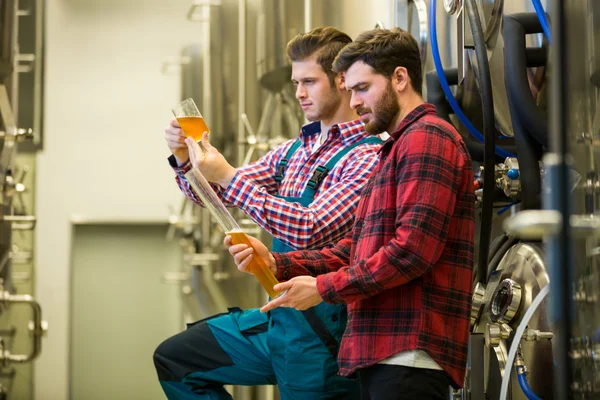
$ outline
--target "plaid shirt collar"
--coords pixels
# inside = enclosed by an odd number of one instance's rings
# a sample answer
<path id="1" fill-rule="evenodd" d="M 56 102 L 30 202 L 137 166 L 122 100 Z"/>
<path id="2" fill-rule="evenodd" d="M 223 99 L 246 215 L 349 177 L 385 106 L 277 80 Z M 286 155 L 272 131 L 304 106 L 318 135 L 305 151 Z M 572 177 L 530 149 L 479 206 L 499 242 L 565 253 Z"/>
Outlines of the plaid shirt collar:
<path id="1" fill-rule="evenodd" d="M 328 132 L 328 137 L 332 138 L 341 135 L 343 145 L 345 146 L 353 143 L 353 138 L 358 134 L 364 132 L 364 125 L 360 119 L 349 121 L 333 125 Z M 319 120 L 302 126 L 301 131 L 302 136 L 305 140 L 311 137 L 316 138 L 321 129 Z"/>
<path id="2" fill-rule="evenodd" d="M 436 115 L 436 110 L 434 105 L 427 103 L 423 103 L 413 109 L 410 113 L 405 116 L 398 126 L 395 132 L 391 134 L 388 140 L 386 140 L 380 149 L 381 152 L 385 146 L 390 143 L 394 143 L 410 126 L 416 122 L 423 116 L 429 114 Z"/>

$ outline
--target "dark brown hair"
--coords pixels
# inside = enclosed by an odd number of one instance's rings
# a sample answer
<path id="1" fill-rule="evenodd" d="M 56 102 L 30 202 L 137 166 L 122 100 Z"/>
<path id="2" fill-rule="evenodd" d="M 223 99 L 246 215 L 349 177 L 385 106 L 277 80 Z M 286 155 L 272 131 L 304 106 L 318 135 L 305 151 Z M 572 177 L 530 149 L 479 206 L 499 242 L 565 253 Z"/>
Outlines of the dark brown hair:
<path id="1" fill-rule="evenodd" d="M 328 76 L 331 85 L 333 88 L 335 76 L 338 74 L 332 70 L 332 64 L 337 55 L 342 48 L 353 41 L 348 35 L 332 27 L 320 27 L 312 30 L 306 33 L 299 34 L 287 43 L 287 55 L 292 62 L 304 60 L 316 54 L 316 61 Z"/>
<path id="2" fill-rule="evenodd" d="M 347 71 L 356 61 L 361 61 L 370 66 L 379 74 L 391 79 L 394 70 L 399 66 L 406 68 L 413 88 L 418 94 L 422 95 L 422 67 L 418 45 L 415 39 L 407 32 L 399 28 L 389 29 L 374 29 L 361 33 L 356 40 L 340 51 L 333 63 L 333 70 L 337 73 Z"/>

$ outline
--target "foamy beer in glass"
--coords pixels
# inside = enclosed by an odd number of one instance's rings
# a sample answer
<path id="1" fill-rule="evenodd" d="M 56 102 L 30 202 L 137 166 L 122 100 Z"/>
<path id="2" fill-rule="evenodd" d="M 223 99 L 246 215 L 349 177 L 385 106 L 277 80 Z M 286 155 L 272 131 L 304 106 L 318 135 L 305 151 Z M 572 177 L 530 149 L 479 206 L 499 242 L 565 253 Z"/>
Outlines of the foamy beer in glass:
<path id="1" fill-rule="evenodd" d="M 172 111 L 179 123 L 186 137 L 191 137 L 196 141 L 202 140 L 202 134 L 205 132 L 211 133 L 207 125 L 192 98 L 188 98 L 173 108 Z"/>

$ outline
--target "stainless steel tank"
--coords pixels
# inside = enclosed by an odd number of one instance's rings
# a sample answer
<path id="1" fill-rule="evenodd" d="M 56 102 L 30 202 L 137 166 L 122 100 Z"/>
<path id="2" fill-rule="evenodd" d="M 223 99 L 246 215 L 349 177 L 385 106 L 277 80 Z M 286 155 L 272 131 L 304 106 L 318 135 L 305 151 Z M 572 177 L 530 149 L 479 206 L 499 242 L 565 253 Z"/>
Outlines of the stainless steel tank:
<path id="1" fill-rule="evenodd" d="M 509 249 L 502 259 L 497 269 L 492 275 L 483 295 L 480 299 L 483 304 L 479 318 L 474 323 L 473 332 L 483 334 L 485 338 L 484 361 L 484 385 L 487 399 L 493 400 L 499 398 L 502 377 L 509 369 L 505 367 L 513 335 L 536 295 L 550 282 L 544 262 L 544 252 L 541 246 L 535 243 L 518 243 Z M 548 339 L 521 341 L 525 365 L 529 371 L 527 378 L 532 389 L 540 398 L 553 399 L 553 388 L 548 383 L 548 374 L 553 368 L 553 354 L 552 341 Z M 527 328 L 545 333 L 550 332 L 547 297 L 537 309 Z M 508 399 L 523 400 L 527 399 L 520 387 L 513 367 L 511 366 L 511 384 Z M 479 368 L 482 366 L 472 366 L 472 368 Z M 510 338 L 503 337 L 511 334 Z"/>

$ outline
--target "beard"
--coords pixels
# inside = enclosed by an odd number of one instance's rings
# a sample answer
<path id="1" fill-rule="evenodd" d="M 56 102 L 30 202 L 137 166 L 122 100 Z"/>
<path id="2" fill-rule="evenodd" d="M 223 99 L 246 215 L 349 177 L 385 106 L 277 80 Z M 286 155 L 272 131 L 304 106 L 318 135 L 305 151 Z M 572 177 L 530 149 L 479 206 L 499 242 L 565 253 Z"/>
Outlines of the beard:
<path id="1" fill-rule="evenodd" d="M 314 104 L 315 108 L 315 111 L 309 114 L 305 112 L 305 116 L 310 122 L 321 121 L 333 117 L 338 109 L 341 103 L 341 97 L 339 93 L 333 87 L 330 92 L 323 98 L 321 98 L 318 104 Z"/>
<path id="2" fill-rule="evenodd" d="M 387 84 L 386 90 L 380 99 L 374 105 L 373 109 L 358 107 L 356 111 L 360 115 L 367 113 L 371 113 L 372 119 L 365 123 L 365 129 L 368 134 L 377 135 L 387 130 L 401 110 L 397 102 L 397 98 L 390 82 Z M 391 134 L 392 132 L 387 132 Z"/>

